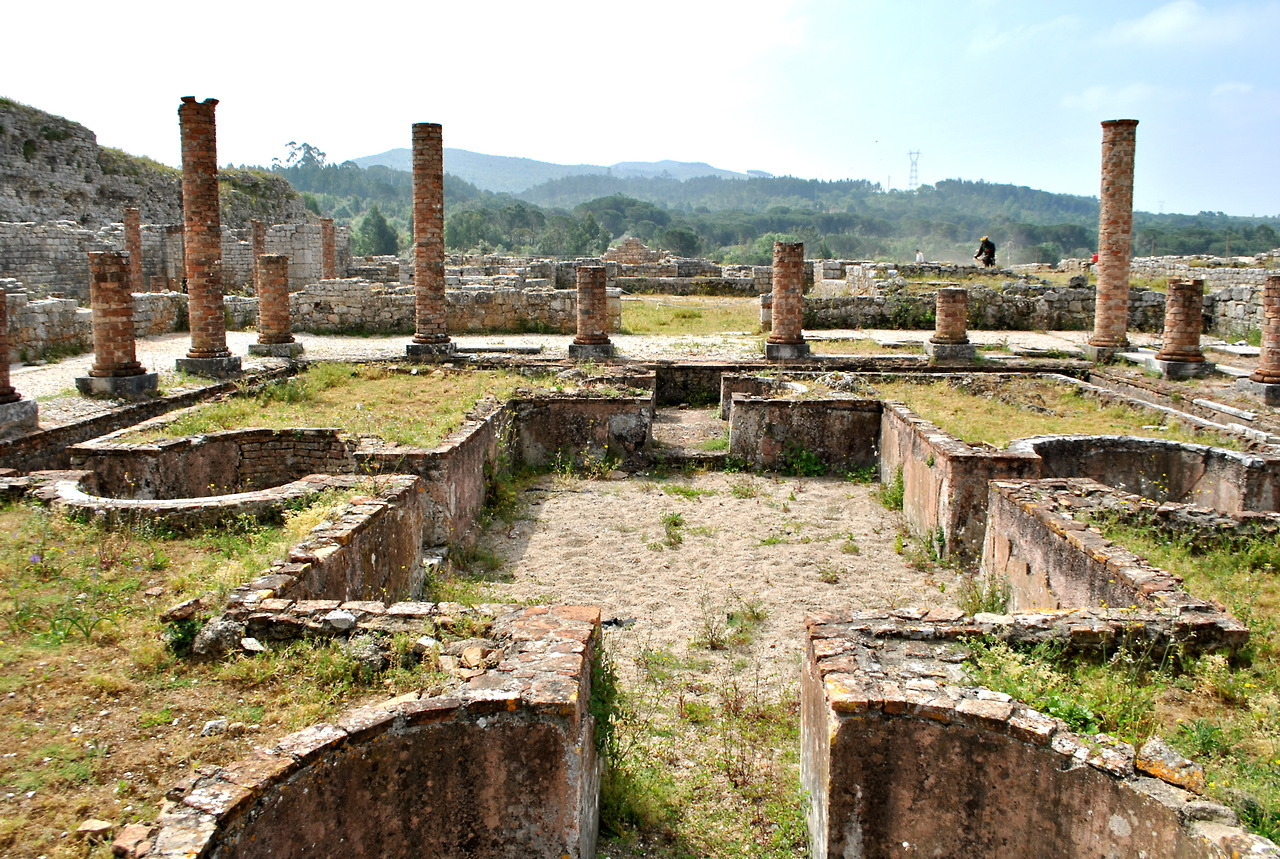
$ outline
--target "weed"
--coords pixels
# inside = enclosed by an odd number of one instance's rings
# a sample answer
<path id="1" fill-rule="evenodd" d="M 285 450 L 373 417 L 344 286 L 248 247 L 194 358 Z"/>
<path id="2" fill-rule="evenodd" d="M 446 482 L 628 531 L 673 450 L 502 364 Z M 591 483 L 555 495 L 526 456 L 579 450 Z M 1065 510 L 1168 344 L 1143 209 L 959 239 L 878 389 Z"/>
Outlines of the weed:
<path id="1" fill-rule="evenodd" d="M 662 514 L 661 521 L 664 531 L 664 542 L 667 547 L 673 548 L 683 543 L 683 536 L 680 530 L 687 524 L 682 514 L 678 512 L 670 512 Z"/>
<path id="2" fill-rule="evenodd" d="M 878 471 L 876 466 L 872 465 L 866 466 L 857 466 L 850 469 L 843 474 L 844 479 L 850 482 L 860 484 L 869 484 L 875 482 L 878 476 Z"/>
<path id="3" fill-rule="evenodd" d="M 813 477 L 825 475 L 827 467 L 818 454 L 812 451 L 794 444 L 788 444 L 779 458 L 777 468 L 779 473 L 791 476 Z"/>
<path id="4" fill-rule="evenodd" d="M 958 587 L 957 600 L 959 607 L 968 614 L 989 613 L 1002 614 L 1007 611 L 1011 596 L 1011 588 L 1008 580 L 985 571 L 977 573 L 971 572 L 962 576 Z"/>
<path id="5" fill-rule="evenodd" d="M 694 487 L 675 484 L 662 486 L 662 490 L 665 494 L 682 498 L 690 501 L 694 501 L 704 496 L 712 496 L 717 494 L 716 489 Z"/>
<path id="6" fill-rule="evenodd" d="M 827 565 L 825 565 L 819 568 L 819 581 L 824 583 L 833 585 L 838 583 L 840 579 L 840 569 Z"/>
<path id="7" fill-rule="evenodd" d="M 887 485 L 882 484 L 875 494 L 876 499 L 887 509 L 901 511 L 904 505 L 905 497 L 905 486 L 902 466 L 898 466 L 895 470 L 892 478 Z"/>

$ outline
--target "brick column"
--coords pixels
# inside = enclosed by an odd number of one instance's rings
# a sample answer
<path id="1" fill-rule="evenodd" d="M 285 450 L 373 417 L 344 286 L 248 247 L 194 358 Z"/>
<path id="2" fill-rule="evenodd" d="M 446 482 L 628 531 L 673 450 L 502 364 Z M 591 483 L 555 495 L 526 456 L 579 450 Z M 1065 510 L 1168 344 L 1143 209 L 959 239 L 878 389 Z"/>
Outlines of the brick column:
<path id="1" fill-rule="evenodd" d="M 807 357 L 809 350 L 803 336 L 803 305 L 804 243 L 775 242 L 772 270 L 772 318 L 771 333 L 766 342 L 766 357 L 772 359 L 790 359 Z"/>
<path id="2" fill-rule="evenodd" d="M 336 256 L 334 220 L 330 218 L 323 218 L 320 220 L 322 245 L 321 259 L 322 263 L 322 279 L 336 279 Z"/>
<path id="3" fill-rule="evenodd" d="M 288 285 L 289 281 L 289 257 L 282 254 L 262 254 L 255 259 L 255 281 L 257 285 L 258 309 L 258 341 L 248 347 L 249 353 L 256 356 L 295 357 L 303 351 L 303 346 L 292 336 Z"/>
<path id="4" fill-rule="evenodd" d="M 34 400 L 24 399 L 10 384 L 9 327 L 7 313 L 7 293 L 0 285 L 0 438 L 8 438 L 38 428 L 38 407 Z"/>
<path id="5" fill-rule="evenodd" d="M 136 291 L 147 291 L 146 283 L 143 273 L 143 258 L 141 232 L 141 222 L 140 209 L 135 207 L 129 207 L 124 210 L 124 244 L 129 258 L 131 288 Z"/>
<path id="6" fill-rule="evenodd" d="M 1098 252 L 1095 327 L 1085 352 L 1092 360 L 1108 360 L 1129 345 L 1127 337 L 1132 226 L 1134 161 L 1137 120 L 1110 120 L 1102 123 L 1103 134 Z"/>
<path id="7" fill-rule="evenodd" d="M 444 280 L 443 199 L 443 150 L 441 125 L 434 123 L 415 123 L 412 128 L 413 204 L 415 311 L 415 336 L 405 351 L 412 357 L 432 357 L 452 354 L 455 348 L 448 335 Z"/>
<path id="8" fill-rule="evenodd" d="M 199 103 L 193 96 L 185 96 L 179 108 L 183 159 L 182 190 L 184 225 L 184 259 L 188 296 L 188 311 L 192 345 L 186 357 L 177 361 L 177 369 L 197 375 L 212 377 L 225 377 L 240 372 L 240 358 L 231 356 L 226 344 L 221 253 L 221 232 L 214 110 L 218 102 L 212 98 Z"/>
<path id="9" fill-rule="evenodd" d="M 261 219 L 250 219 L 250 237 L 252 266 L 253 270 L 251 275 L 255 295 L 258 295 L 258 261 L 261 256 L 266 253 L 265 242 L 265 230 Z"/>
<path id="10" fill-rule="evenodd" d="M 89 252 L 91 320 L 95 359 L 87 377 L 76 377 L 77 388 L 86 396 L 101 396 L 126 400 L 143 398 L 154 393 L 158 382 L 158 374 L 148 373 L 136 359 L 136 348 L 130 261 L 127 254 L 116 252 Z"/>
<path id="11" fill-rule="evenodd" d="M 1248 378 L 1236 381 L 1239 388 L 1260 397 L 1269 405 L 1280 405 L 1280 276 L 1268 276 L 1262 292 L 1261 323 L 1261 350 L 1258 366 Z"/>
<path id="12" fill-rule="evenodd" d="M 938 290 L 936 298 L 936 310 L 935 333 L 925 344 L 925 354 L 936 362 L 947 361 L 972 361 L 976 356 L 976 349 L 967 338 L 967 289 L 955 287 L 943 287 Z"/>
<path id="13" fill-rule="evenodd" d="M 606 290 L 606 267 L 595 265 L 578 265 L 576 269 L 577 304 L 577 335 L 569 348 L 569 354 L 576 358 L 590 359 L 613 357 L 612 345 L 608 335 L 608 308 Z"/>
<path id="14" fill-rule="evenodd" d="M 1203 324 L 1203 295 L 1204 281 L 1200 279 L 1169 279 L 1167 289 L 1162 347 L 1147 363 L 1149 369 L 1159 372 L 1166 378 L 1182 378 L 1204 375 L 1214 370 L 1214 364 L 1206 362 L 1200 347 L 1200 337 Z"/>

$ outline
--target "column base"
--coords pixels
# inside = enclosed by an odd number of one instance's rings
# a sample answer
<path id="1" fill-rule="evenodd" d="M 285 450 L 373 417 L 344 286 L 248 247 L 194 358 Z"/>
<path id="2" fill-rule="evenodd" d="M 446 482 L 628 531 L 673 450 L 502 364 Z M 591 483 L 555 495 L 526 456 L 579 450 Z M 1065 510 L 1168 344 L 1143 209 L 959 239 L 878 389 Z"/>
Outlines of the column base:
<path id="1" fill-rule="evenodd" d="M 765 343 L 765 357 L 769 360 L 794 360 L 807 358 L 810 354 L 808 343 L 803 341 L 797 343 Z"/>
<path id="2" fill-rule="evenodd" d="M 38 429 L 38 405 L 34 400 L 26 399 L 21 399 L 16 401 L 5 403 L 0 403 L 0 438 L 8 438 Z"/>
<path id="3" fill-rule="evenodd" d="M 456 344 L 450 340 L 439 343 L 420 343 L 412 342 L 406 345 L 406 355 L 412 359 L 427 361 L 446 359 L 456 354 Z"/>
<path id="4" fill-rule="evenodd" d="M 1280 406 L 1280 383 L 1272 383 L 1258 382 L 1246 377 L 1236 380 L 1236 386 L 1238 390 L 1258 398 L 1267 405 L 1274 406 Z"/>
<path id="5" fill-rule="evenodd" d="M 976 346 L 971 343 L 958 344 L 954 343 L 936 343 L 926 339 L 924 343 L 924 354 L 934 362 L 972 362 L 976 361 L 977 351 Z"/>
<path id="6" fill-rule="evenodd" d="M 304 352 L 304 345 L 299 342 L 292 342 L 288 343 L 278 343 L 270 344 L 258 343 L 248 344 L 248 354 L 253 356 L 294 358 Z"/>
<path id="7" fill-rule="evenodd" d="M 1098 346 L 1087 343 L 1082 345 L 1080 349 L 1085 358 L 1094 363 L 1111 363 L 1123 352 L 1130 351 L 1132 347 L 1127 344 L 1114 346 Z"/>
<path id="8" fill-rule="evenodd" d="M 568 347 L 568 353 L 571 357 L 584 360 L 612 358 L 614 353 L 612 342 L 603 343 L 571 343 Z"/>
<path id="9" fill-rule="evenodd" d="M 1171 361 L 1152 357 L 1145 360 L 1145 368 L 1149 371 L 1158 372 L 1163 378 L 1176 380 L 1180 379 L 1195 378 L 1211 374 L 1215 371 L 1216 365 L 1212 362 L 1203 361 L 1199 362 L 1191 362 Z"/>
<path id="10" fill-rule="evenodd" d="M 114 377 L 100 377 L 84 376 L 75 378 L 75 383 L 78 390 L 84 396 L 134 401 L 146 399 L 156 394 L 158 387 L 158 373 L 142 373 L 130 376 Z"/>
<path id="11" fill-rule="evenodd" d="M 217 379 L 226 379 L 240 375 L 242 371 L 241 360 L 239 356 L 212 358 L 197 358 L 185 357 L 176 359 L 175 367 L 178 371 L 201 377 Z"/>

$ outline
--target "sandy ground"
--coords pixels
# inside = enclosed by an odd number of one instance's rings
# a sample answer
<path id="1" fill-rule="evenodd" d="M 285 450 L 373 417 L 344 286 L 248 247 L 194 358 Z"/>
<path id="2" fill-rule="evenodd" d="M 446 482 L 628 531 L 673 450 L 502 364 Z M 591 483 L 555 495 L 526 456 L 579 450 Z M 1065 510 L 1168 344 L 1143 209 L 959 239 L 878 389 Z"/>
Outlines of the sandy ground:
<path id="1" fill-rule="evenodd" d="M 510 523 L 497 522 L 482 537 L 481 547 L 506 559 L 492 590 L 501 599 L 599 605 L 605 622 L 606 644 L 625 678 L 643 649 L 664 649 L 676 657 L 695 656 L 725 668 L 758 665 L 762 678 L 787 685 L 796 682 L 802 647 L 803 618 L 811 611 L 874 607 L 954 605 L 955 581 L 951 571 L 933 574 L 914 569 L 894 550 L 894 538 L 902 526 L 901 517 L 872 499 L 872 487 L 831 478 L 784 478 L 717 472 L 658 479 L 637 475 L 619 480 L 591 480 L 548 476 L 523 493 L 523 513 Z M 753 606 L 765 615 L 748 643 L 718 650 L 707 647 L 708 631 L 730 633 L 728 613 L 749 611 Z M 662 521 L 676 513 L 683 519 L 678 542 L 668 538 Z"/>

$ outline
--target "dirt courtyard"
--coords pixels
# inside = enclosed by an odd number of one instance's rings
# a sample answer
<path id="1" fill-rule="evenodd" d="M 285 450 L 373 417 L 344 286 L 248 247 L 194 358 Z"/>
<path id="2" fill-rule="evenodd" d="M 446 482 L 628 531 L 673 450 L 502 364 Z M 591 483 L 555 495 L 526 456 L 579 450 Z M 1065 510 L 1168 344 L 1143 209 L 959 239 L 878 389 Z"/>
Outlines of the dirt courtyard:
<path id="1" fill-rule="evenodd" d="M 903 534 L 901 515 L 882 506 L 873 496 L 873 486 L 835 478 L 802 478 L 708 472 L 685 476 L 590 480 L 551 475 L 524 490 L 520 515 L 509 523 L 496 520 L 481 538 L 480 549 L 504 560 L 489 591 L 493 599 L 596 605 L 602 609 L 607 646 L 624 677 L 641 651 L 664 651 L 680 659 L 694 654 L 722 669 L 754 664 L 771 685 L 798 682 L 804 616 L 811 611 L 884 607 L 953 606 L 957 581 L 952 571 L 921 571 L 909 562 L 922 551 Z"/>

